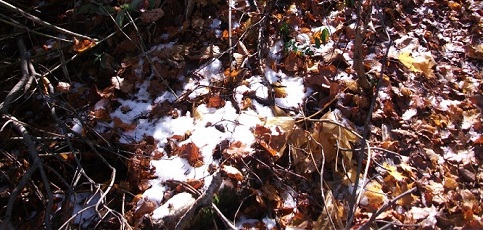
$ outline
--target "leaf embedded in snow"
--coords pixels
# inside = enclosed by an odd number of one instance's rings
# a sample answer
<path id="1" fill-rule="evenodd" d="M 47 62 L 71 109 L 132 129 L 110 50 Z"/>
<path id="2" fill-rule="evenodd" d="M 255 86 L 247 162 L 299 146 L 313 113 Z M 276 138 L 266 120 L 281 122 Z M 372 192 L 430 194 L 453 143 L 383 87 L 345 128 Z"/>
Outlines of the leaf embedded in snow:
<path id="1" fill-rule="evenodd" d="M 222 172 L 226 173 L 228 177 L 234 179 L 238 181 L 243 181 L 244 177 L 242 173 L 236 168 L 232 166 L 227 165 L 223 165 L 221 168 Z"/>
<path id="2" fill-rule="evenodd" d="M 134 130 L 136 128 L 136 124 L 132 124 L 124 123 L 120 118 L 116 117 L 113 118 L 114 126 L 115 128 L 119 128 L 123 130 L 130 131 Z"/>
<path id="3" fill-rule="evenodd" d="M 203 157 L 200 152 L 199 148 L 193 143 L 188 143 L 183 145 L 177 150 L 179 151 L 178 155 L 183 158 L 188 160 L 188 162 L 191 166 L 195 167 L 199 167 L 203 166 Z"/>
<path id="4" fill-rule="evenodd" d="M 232 143 L 231 143 L 229 147 L 223 151 L 223 154 L 225 158 L 236 157 L 244 157 L 248 155 L 249 155 L 249 153 L 247 144 L 243 143 L 240 141 L 236 141 Z"/>
<path id="5" fill-rule="evenodd" d="M 216 94 L 209 96 L 207 107 L 210 108 L 220 108 L 225 106 L 225 100 L 217 94 Z"/>

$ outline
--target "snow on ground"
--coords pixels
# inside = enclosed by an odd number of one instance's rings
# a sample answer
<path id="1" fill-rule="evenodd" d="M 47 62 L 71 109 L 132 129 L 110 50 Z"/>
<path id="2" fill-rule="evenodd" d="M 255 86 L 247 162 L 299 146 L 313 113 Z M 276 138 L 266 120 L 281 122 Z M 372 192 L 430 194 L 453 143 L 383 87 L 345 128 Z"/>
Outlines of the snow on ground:
<path id="1" fill-rule="evenodd" d="M 172 201 L 166 201 L 163 197 L 167 189 L 163 184 L 167 180 L 187 181 L 189 179 L 204 179 L 206 189 L 212 179 L 207 167 L 211 164 L 219 165 L 217 161 L 212 158 L 213 150 L 221 141 L 226 140 L 231 142 L 240 141 L 247 146 L 245 152 L 252 152 L 251 145 L 256 141 L 253 132 L 256 125 L 264 125 L 265 118 L 274 116 L 271 109 L 253 100 L 253 108 L 247 108 L 238 113 L 233 104 L 228 100 L 222 108 L 210 108 L 205 104 L 199 105 L 196 109 L 176 118 L 165 116 L 158 119 L 151 119 L 144 118 L 153 108 L 153 104 L 166 101 L 173 102 L 176 98 L 167 92 L 154 99 L 150 99 L 148 91 L 149 81 L 138 85 L 139 91 L 129 99 L 118 99 L 120 106 L 111 114 L 111 118 L 118 118 L 125 124 L 136 124 L 136 129 L 124 132 L 121 139 L 122 143 L 138 142 L 146 136 L 151 136 L 158 142 L 158 151 L 163 152 L 169 138 L 175 135 L 181 135 L 190 134 L 188 139 L 178 143 L 179 147 L 190 142 L 198 147 L 203 158 L 203 165 L 199 167 L 192 167 L 186 159 L 176 156 L 169 157 L 166 153 L 161 159 L 150 161 L 154 168 L 157 179 L 150 180 L 151 188 L 145 191 L 142 199 L 138 202 L 139 208 L 144 200 L 149 200 L 159 205 L 152 218 L 159 219 L 167 215 L 166 206 L 160 204 L 170 204 Z M 301 78 L 288 76 L 281 72 L 275 72 L 267 67 L 265 76 L 253 76 L 245 81 L 249 83 L 242 85 L 234 90 L 235 98 L 238 103 L 242 103 L 243 93 L 253 90 L 258 98 L 267 98 L 270 90 L 263 82 L 278 83 L 284 87 L 288 96 L 284 98 L 275 98 L 275 104 L 283 108 L 298 109 L 303 103 L 305 98 L 310 92 L 305 89 Z M 218 80 L 222 77 L 221 62 L 215 59 L 198 71 L 204 78 L 197 80 L 190 79 L 184 86 L 184 93 L 190 93 L 188 97 L 192 99 L 209 92 L 206 86 L 210 85 L 212 79 Z M 102 109 L 105 103 L 101 99 L 96 106 L 97 109 Z M 267 219 L 263 221 L 269 225 L 275 221 Z M 114 121 L 108 125 L 114 128 Z M 215 127 L 224 127 L 221 130 Z M 176 196 L 170 199 L 180 198 Z"/>

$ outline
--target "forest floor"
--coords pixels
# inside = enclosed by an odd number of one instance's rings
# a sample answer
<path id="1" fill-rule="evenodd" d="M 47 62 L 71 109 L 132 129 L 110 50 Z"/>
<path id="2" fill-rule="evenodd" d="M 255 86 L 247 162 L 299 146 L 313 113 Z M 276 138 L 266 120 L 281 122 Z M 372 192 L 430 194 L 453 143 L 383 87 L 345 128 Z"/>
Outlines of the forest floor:
<path id="1" fill-rule="evenodd" d="M 292 0 L 264 1 L 222 0 L 109 1 L 16 1 L 14 6 L 0 0 L 1 81 L 0 180 L 0 198 L 2 225 L 21 229 L 44 228 L 159 229 L 386 229 L 483 229 L 483 154 L 483 76 L 483 4 L 479 1 L 322 1 Z"/>

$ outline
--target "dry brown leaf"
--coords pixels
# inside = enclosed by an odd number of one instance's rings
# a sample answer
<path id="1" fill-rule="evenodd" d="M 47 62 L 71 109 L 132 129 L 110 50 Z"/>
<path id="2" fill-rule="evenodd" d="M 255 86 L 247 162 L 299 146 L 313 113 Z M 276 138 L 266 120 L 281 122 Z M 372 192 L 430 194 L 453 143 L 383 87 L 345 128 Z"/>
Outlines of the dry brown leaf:
<path id="1" fill-rule="evenodd" d="M 272 157 L 276 157 L 277 158 L 281 157 L 285 148 L 286 142 L 286 134 L 277 126 L 275 129 L 276 134 L 272 133 L 272 130 L 266 127 L 259 125 L 257 125 L 254 131 L 254 134 L 257 140 L 258 145 L 259 144 L 266 150 L 270 153 Z"/>
<path id="2" fill-rule="evenodd" d="M 227 174 L 228 177 L 234 179 L 238 181 L 243 181 L 244 179 L 244 177 L 242 173 L 236 168 L 232 166 L 224 165 L 221 168 L 222 171 Z"/>
<path id="3" fill-rule="evenodd" d="M 444 188 L 452 190 L 457 188 L 458 186 L 457 177 L 453 175 L 447 175 L 449 176 L 444 176 L 443 184 Z"/>
<path id="4" fill-rule="evenodd" d="M 394 191 L 393 192 L 393 196 L 397 196 L 407 191 L 412 188 L 414 183 L 408 184 L 404 182 L 396 182 L 396 186 Z M 397 199 L 397 204 L 398 204 L 402 206 L 409 206 L 413 204 L 419 197 L 411 194 L 407 194 L 399 199 L 398 201 Z"/>
<path id="5" fill-rule="evenodd" d="M 210 99 L 209 97 L 207 107 L 212 108 L 219 108 L 224 107 L 225 103 L 225 100 L 217 94 L 210 96 Z"/>
<path id="6" fill-rule="evenodd" d="M 178 149 L 179 153 L 178 155 L 183 158 L 188 160 L 188 162 L 191 166 L 195 167 L 199 167 L 203 166 L 203 157 L 200 152 L 199 148 L 193 143 L 188 143 L 183 145 Z"/>
<path id="7" fill-rule="evenodd" d="M 114 128 L 119 128 L 126 131 L 131 131 L 135 129 L 136 128 L 136 124 L 132 124 L 124 123 L 120 118 L 116 117 L 114 117 L 113 120 L 114 124 Z"/>
<path id="8" fill-rule="evenodd" d="M 96 42 L 92 40 L 84 39 L 81 41 L 80 41 L 76 38 L 74 38 L 74 42 L 73 49 L 75 52 L 82 52 L 95 46 L 96 44 Z"/>
<path id="9" fill-rule="evenodd" d="M 382 185 L 380 184 L 376 181 L 370 181 L 366 186 L 364 191 L 362 201 L 361 199 L 361 204 L 365 206 L 370 210 L 376 210 L 381 207 L 386 199 L 386 195 L 383 191 L 382 189 Z"/>
<path id="10" fill-rule="evenodd" d="M 110 122 L 111 120 L 111 112 L 103 108 L 102 108 L 90 112 L 91 115 L 96 119 L 100 121 Z"/>
<path id="11" fill-rule="evenodd" d="M 70 91 L 71 87 L 71 85 L 69 83 L 65 82 L 59 82 L 56 87 L 56 90 L 61 93 L 68 93 Z"/>
<path id="12" fill-rule="evenodd" d="M 288 94 L 286 90 L 286 87 L 281 85 L 280 83 L 276 82 L 276 84 L 275 82 L 273 86 L 274 94 L 275 98 L 286 98 Z"/>
<path id="13" fill-rule="evenodd" d="M 248 155 L 249 153 L 247 150 L 247 146 L 246 144 L 241 142 L 242 141 L 236 141 L 232 143 L 231 143 L 229 147 L 223 151 L 223 154 L 225 158 L 236 157 L 244 157 Z"/>
<path id="14" fill-rule="evenodd" d="M 303 61 L 302 59 L 297 52 L 290 52 L 287 56 L 284 61 L 284 67 L 287 71 L 291 71 L 292 72 L 300 70 L 303 66 Z"/>
<path id="15" fill-rule="evenodd" d="M 185 182 L 194 188 L 195 189 L 200 189 L 202 188 L 204 184 L 203 181 L 196 179 L 189 179 Z"/>
<path id="16" fill-rule="evenodd" d="M 144 12 L 141 13 L 141 18 L 144 23 L 149 23 L 154 22 L 158 20 L 164 16 L 164 11 L 160 8 L 155 8 L 157 9 L 148 10 Z"/>

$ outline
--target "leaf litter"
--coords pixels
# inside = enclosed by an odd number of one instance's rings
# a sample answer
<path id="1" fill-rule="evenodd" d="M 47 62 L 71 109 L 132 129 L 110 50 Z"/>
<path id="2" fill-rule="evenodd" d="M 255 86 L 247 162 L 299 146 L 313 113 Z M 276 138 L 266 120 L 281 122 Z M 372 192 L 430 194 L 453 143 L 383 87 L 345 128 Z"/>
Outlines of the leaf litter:
<path id="1" fill-rule="evenodd" d="M 483 141 L 482 108 L 482 87 L 481 4 L 476 1 L 401 1 L 377 2 L 386 17 L 386 26 L 395 42 L 389 53 L 389 59 L 376 100 L 367 147 L 360 146 L 363 127 L 373 97 L 359 85 L 352 68 L 355 49 L 361 48 L 365 54 L 364 69 L 377 82 L 387 38 L 381 31 L 380 19 L 374 14 L 362 47 L 355 47 L 353 40 L 355 30 L 354 9 L 337 1 L 292 1 L 286 4 L 278 3 L 266 15 L 267 59 L 258 60 L 257 28 L 261 23 L 263 7 L 234 0 L 234 18 L 240 19 L 233 26 L 233 36 L 237 39 L 235 52 L 227 52 L 226 4 L 221 1 L 191 1 L 195 6 L 191 19 L 182 23 L 169 17 L 181 13 L 171 1 L 162 8 L 142 8 L 141 21 L 145 24 L 160 24 L 142 36 L 153 43 L 144 55 L 135 56 L 132 52 L 137 49 L 126 41 L 114 48 L 112 55 L 124 55 L 120 65 L 114 66 L 109 53 L 100 63 L 101 68 L 85 68 L 86 73 L 104 74 L 105 79 L 96 79 L 92 87 L 78 82 L 58 82 L 56 89 L 74 108 L 88 108 L 89 123 L 73 118 L 69 128 L 85 137 L 92 132 L 135 153 L 126 160 L 129 177 L 122 186 L 137 193 L 126 215 L 132 225 L 138 228 L 146 227 L 171 215 L 174 209 L 188 209 L 195 201 L 195 195 L 189 186 L 200 192 L 207 191 L 216 170 L 223 172 L 223 182 L 215 203 L 226 210 L 225 214 L 239 229 L 262 228 L 338 229 L 348 225 L 355 228 L 363 226 L 405 228 L 457 228 L 476 229 L 483 227 L 481 154 Z M 362 147 L 372 154 L 361 163 L 368 167 L 367 184 L 353 185 L 358 175 L 356 161 Z M 351 192 L 354 188 L 361 196 L 353 223 L 347 223 Z M 93 41 L 76 39 L 73 48 L 74 52 L 85 53 L 98 44 Z M 230 196 L 221 191 L 228 191 L 234 199 L 229 200 L 235 208 L 222 202 Z M 128 37 L 133 41 L 140 41 L 134 30 Z M 156 72 L 171 83 L 168 87 L 158 78 Z M 263 66 L 256 67 L 258 61 L 265 61 Z M 176 96 L 167 88 L 172 86 Z"/>

